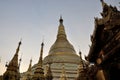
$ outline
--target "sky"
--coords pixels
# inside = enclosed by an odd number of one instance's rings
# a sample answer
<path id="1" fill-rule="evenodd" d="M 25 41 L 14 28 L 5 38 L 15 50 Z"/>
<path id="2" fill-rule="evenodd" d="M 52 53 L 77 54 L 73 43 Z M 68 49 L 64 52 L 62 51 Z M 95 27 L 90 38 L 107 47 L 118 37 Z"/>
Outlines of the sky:
<path id="1" fill-rule="evenodd" d="M 78 55 L 79 50 L 81 50 L 82 54 L 82 56 L 87 55 L 88 55 L 89 49 L 89 45 L 91 44 L 90 37 L 94 29 L 94 17 L 98 17 L 101 18 L 102 7 L 100 1 L 101 0 L 0 0 L 0 60 L 1 58 L 0 65 L 0 76 L 4 73 L 6 69 L 5 64 L 10 61 L 15 53 L 18 43 L 21 39 L 22 37 L 22 44 L 20 48 L 19 57 L 20 59 L 22 56 L 22 60 L 20 68 L 20 72 L 24 72 L 27 70 L 31 57 L 33 61 L 32 65 L 36 64 L 38 61 L 40 53 L 40 50 L 41 44 L 44 38 L 44 46 L 43 57 L 47 56 L 49 52 L 50 48 L 55 41 L 56 39 L 59 23 L 59 19 L 61 14 L 64 21 L 63 23 L 65 27 L 66 35 L 67 33 L 67 38 L 72 45 L 73 45 Z M 120 10 L 120 7 L 119 0 L 105 0 L 106 3 L 115 6 Z"/>

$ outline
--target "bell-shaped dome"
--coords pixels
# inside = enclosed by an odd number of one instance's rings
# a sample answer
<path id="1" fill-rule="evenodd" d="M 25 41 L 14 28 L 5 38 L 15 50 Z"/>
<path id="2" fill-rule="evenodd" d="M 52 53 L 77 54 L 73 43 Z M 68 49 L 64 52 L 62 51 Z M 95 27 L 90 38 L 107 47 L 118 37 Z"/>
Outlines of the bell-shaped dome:
<path id="1" fill-rule="evenodd" d="M 74 48 L 67 39 L 67 38 L 64 27 L 63 22 L 62 16 L 59 21 L 60 22 L 58 30 L 57 38 L 55 42 L 51 47 L 49 51 L 48 57 L 47 55 L 44 59 L 44 64 L 53 63 L 72 63 L 79 64 L 80 60 L 78 55 L 76 53 L 74 49 Z"/>

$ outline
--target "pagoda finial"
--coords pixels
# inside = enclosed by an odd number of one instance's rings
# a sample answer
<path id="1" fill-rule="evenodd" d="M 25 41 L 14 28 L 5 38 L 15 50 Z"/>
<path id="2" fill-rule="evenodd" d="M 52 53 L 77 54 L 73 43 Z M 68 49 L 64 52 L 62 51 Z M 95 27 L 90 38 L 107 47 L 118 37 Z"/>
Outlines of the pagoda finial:
<path id="1" fill-rule="evenodd" d="M 79 54 L 81 61 L 82 59 L 81 53 L 82 55 L 81 51 L 79 51 Z"/>
<path id="2" fill-rule="evenodd" d="M 63 22 L 62 15 L 60 15 L 60 20 L 59 21 L 62 25 Z"/>
<path id="3" fill-rule="evenodd" d="M 99 0 L 102 2 L 103 2 L 103 0 Z"/>
<path id="4" fill-rule="evenodd" d="M 44 43 L 42 42 L 41 44 L 41 48 L 39 61 L 38 64 L 40 64 L 41 68 L 42 66 L 42 62 L 43 64 L 42 60 L 43 52 Z"/>
<path id="5" fill-rule="evenodd" d="M 80 59 L 83 66 L 83 69 L 85 69 L 84 59 L 83 61 L 82 57 L 82 53 L 83 52 L 79 51 Z"/>
<path id="6" fill-rule="evenodd" d="M 59 22 L 60 22 L 58 30 L 57 39 L 62 39 L 60 38 L 65 39 L 66 39 L 66 35 L 64 27 L 63 22 L 62 16 L 60 16 Z"/>
<path id="7" fill-rule="evenodd" d="M 16 50 L 16 54 L 18 54 L 20 46 L 22 43 L 20 39 L 20 43 L 19 41 L 18 46 Z"/>
<path id="8" fill-rule="evenodd" d="M 102 8 L 103 7 L 107 4 L 103 1 L 105 0 L 100 0 L 102 4 Z"/>

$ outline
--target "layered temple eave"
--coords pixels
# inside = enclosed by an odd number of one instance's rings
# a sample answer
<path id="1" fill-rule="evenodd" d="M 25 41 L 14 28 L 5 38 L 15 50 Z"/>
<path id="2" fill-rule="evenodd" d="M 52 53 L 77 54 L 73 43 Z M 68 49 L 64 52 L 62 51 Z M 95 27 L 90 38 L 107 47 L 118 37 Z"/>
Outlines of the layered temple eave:
<path id="1" fill-rule="evenodd" d="M 106 33 L 111 31 L 111 33 L 113 29 L 115 32 L 115 29 L 119 29 L 120 21 L 120 11 L 118 11 L 116 7 L 112 7 L 111 5 L 107 5 L 104 1 L 102 1 L 103 11 L 101 14 L 102 18 L 95 18 L 95 28 L 92 35 L 91 34 L 91 39 L 92 45 L 90 46 L 90 50 L 88 56 L 88 60 L 91 62 L 96 62 L 96 58 L 100 56 L 98 55 L 101 51 L 101 48 L 103 48 L 103 46 L 107 43 L 109 42 L 105 39 L 107 41 L 105 42 L 102 40 L 103 36 L 104 38 L 103 33 L 105 34 L 106 31 Z M 120 33 L 116 34 L 119 35 L 119 34 Z M 119 38 L 119 37 L 120 36 L 116 37 Z M 112 38 L 111 39 L 112 41 Z M 118 45 L 119 47 L 119 44 Z M 107 56 L 106 57 L 107 59 Z"/>

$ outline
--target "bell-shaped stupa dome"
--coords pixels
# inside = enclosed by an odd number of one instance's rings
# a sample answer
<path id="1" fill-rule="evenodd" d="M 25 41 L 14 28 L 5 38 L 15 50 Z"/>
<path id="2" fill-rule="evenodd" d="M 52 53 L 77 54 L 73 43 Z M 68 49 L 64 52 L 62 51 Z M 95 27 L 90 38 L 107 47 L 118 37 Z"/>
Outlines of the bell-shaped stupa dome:
<path id="1" fill-rule="evenodd" d="M 48 57 L 47 55 L 44 60 L 44 64 L 51 63 L 74 63 L 79 64 L 80 60 L 78 55 L 76 53 L 74 49 L 74 48 L 67 39 L 67 38 L 64 27 L 63 22 L 62 16 L 59 21 L 60 23 L 58 28 L 58 32 L 56 41 L 55 42 L 51 47 L 49 51 Z"/>

